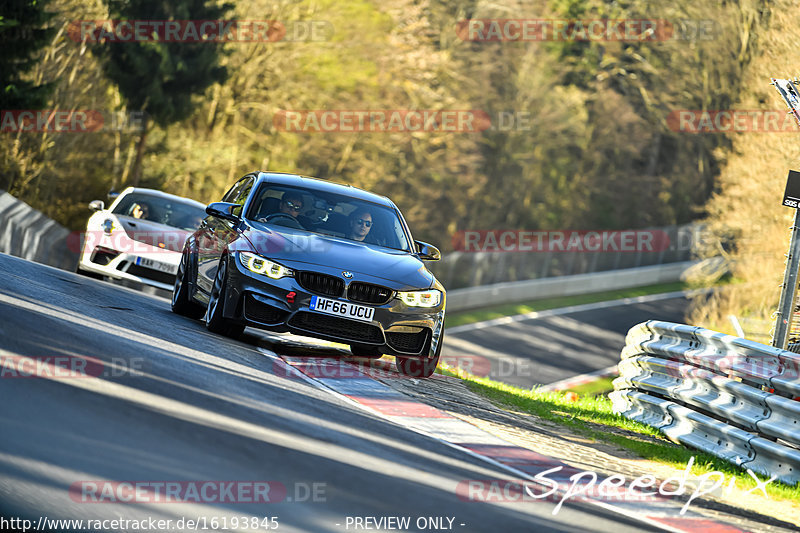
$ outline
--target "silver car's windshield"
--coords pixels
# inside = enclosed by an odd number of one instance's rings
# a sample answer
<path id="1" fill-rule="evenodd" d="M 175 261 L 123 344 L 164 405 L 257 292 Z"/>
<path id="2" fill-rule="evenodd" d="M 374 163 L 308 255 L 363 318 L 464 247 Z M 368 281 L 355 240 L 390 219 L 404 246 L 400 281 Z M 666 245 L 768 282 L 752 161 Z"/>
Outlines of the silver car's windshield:
<path id="1" fill-rule="evenodd" d="M 194 204 L 176 199 L 135 192 L 127 195 L 120 199 L 119 203 L 113 208 L 112 213 L 150 221 L 183 229 L 190 230 L 196 229 L 206 215 L 204 209 Z"/>
<path id="2" fill-rule="evenodd" d="M 313 190 L 267 183 L 262 185 L 255 195 L 246 215 L 249 220 L 318 234 L 327 235 L 404 251 L 411 251 L 404 227 L 395 210 L 389 207 L 342 195 L 331 194 Z"/>

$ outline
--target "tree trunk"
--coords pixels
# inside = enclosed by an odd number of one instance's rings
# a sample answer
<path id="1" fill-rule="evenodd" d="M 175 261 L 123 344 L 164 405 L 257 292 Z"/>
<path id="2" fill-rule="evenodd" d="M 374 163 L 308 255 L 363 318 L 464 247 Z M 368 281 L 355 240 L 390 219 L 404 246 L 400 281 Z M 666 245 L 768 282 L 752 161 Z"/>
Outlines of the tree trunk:
<path id="1" fill-rule="evenodd" d="M 150 125 L 146 115 L 143 119 L 143 130 L 139 139 L 136 156 L 132 173 L 132 186 L 138 187 L 142 172 L 142 161 L 144 149 Z"/>

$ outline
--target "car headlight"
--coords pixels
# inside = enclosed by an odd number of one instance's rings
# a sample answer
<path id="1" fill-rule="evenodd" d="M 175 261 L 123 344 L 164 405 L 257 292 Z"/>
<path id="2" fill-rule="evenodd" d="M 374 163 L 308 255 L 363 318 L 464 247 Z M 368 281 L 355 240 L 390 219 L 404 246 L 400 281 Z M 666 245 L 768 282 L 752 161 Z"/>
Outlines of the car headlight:
<path id="1" fill-rule="evenodd" d="M 273 279 L 279 279 L 285 277 L 290 277 L 294 275 L 293 270 L 256 254 L 245 252 L 240 252 L 239 257 L 241 264 L 253 273 L 265 275 Z"/>
<path id="2" fill-rule="evenodd" d="M 397 297 L 407 305 L 413 307 L 424 307 L 428 308 L 437 306 L 440 304 L 442 297 L 441 291 L 434 289 L 420 291 L 398 292 Z"/>

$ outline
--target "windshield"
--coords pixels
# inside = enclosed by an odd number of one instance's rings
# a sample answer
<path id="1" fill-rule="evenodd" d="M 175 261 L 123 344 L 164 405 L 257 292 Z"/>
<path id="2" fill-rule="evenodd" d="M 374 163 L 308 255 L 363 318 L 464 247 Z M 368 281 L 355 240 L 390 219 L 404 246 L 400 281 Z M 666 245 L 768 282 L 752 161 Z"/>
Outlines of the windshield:
<path id="1" fill-rule="evenodd" d="M 193 230 L 197 228 L 202 220 L 206 216 L 204 208 L 191 203 L 174 198 L 164 197 L 142 193 L 132 193 L 123 197 L 117 205 L 111 210 L 114 214 L 133 217 L 187 230 Z"/>
<path id="2" fill-rule="evenodd" d="M 266 183 L 257 191 L 246 215 L 249 220 L 274 225 L 325 235 L 406 251 L 411 251 L 406 233 L 397 212 L 392 208 L 346 196 L 326 193 L 312 190 Z"/>

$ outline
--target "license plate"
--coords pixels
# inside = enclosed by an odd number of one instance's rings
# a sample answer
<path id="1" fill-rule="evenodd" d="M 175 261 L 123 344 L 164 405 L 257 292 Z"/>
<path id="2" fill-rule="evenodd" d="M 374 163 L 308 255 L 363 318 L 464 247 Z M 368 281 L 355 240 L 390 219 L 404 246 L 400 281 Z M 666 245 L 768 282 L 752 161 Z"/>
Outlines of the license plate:
<path id="1" fill-rule="evenodd" d="M 326 314 L 368 322 L 372 321 L 374 314 L 375 308 L 371 307 L 354 304 L 353 303 L 312 296 L 309 309 Z"/>
<path id="2" fill-rule="evenodd" d="M 168 273 L 174 273 L 178 270 L 176 267 L 170 264 L 159 262 L 148 258 L 142 257 L 137 257 L 135 264 L 148 268 Z"/>

